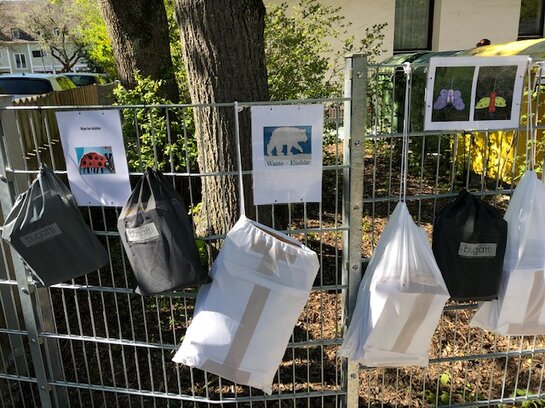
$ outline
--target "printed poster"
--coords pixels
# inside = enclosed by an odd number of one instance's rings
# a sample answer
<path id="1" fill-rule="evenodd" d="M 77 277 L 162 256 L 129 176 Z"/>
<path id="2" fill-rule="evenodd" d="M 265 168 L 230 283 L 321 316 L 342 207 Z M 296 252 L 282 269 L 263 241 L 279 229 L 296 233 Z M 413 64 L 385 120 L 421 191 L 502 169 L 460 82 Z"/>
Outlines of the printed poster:
<path id="1" fill-rule="evenodd" d="M 252 128 L 253 180 L 254 204 L 264 204 L 303 202 L 320 202 L 322 195 L 322 148 L 324 107 L 320 105 L 276 105 L 274 106 L 255 106 L 251 108 Z"/>
<path id="2" fill-rule="evenodd" d="M 128 168 L 123 140 L 121 124 L 119 112 L 115 110 L 96 110 L 92 111 L 69 111 L 56 113 L 63 149 L 66 161 L 68 178 L 71 190 L 79 206 L 123 206 L 131 193 Z"/>
<path id="3" fill-rule="evenodd" d="M 528 56 L 496 57 L 453 57 L 431 58 L 428 74 L 428 79 L 426 91 L 425 130 L 486 130 L 508 128 L 518 128 L 520 123 L 520 112 L 524 77 L 528 60 Z"/>

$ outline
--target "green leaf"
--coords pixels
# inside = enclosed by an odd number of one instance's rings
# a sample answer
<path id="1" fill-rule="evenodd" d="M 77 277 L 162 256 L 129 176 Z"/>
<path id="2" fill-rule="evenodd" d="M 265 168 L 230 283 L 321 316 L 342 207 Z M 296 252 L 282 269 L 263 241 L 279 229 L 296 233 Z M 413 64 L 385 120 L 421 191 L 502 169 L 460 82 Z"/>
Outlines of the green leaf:
<path id="1" fill-rule="evenodd" d="M 440 382 L 443 386 L 447 386 L 449 384 L 450 380 L 450 376 L 448 374 L 444 373 L 440 375 Z"/>
<path id="2" fill-rule="evenodd" d="M 301 0 L 290 9 L 286 2 L 276 5 L 268 5 L 265 24 L 265 47 L 269 86 L 269 92 L 272 100 L 284 100 L 308 98 L 323 98 L 342 95 L 342 75 L 344 64 L 344 55 L 348 52 L 371 52 L 371 56 L 380 55 L 384 36 L 382 32 L 385 24 L 374 26 L 365 30 L 365 38 L 359 39 L 348 35 L 347 29 L 351 23 L 345 21 L 341 8 L 323 4 L 317 0 Z M 336 53 L 333 44 L 340 44 L 344 47 Z"/>
<path id="3" fill-rule="evenodd" d="M 446 404 L 450 403 L 449 402 L 449 394 L 445 391 L 444 390 L 441 394 L 440 399 L 441 403 Z"/>

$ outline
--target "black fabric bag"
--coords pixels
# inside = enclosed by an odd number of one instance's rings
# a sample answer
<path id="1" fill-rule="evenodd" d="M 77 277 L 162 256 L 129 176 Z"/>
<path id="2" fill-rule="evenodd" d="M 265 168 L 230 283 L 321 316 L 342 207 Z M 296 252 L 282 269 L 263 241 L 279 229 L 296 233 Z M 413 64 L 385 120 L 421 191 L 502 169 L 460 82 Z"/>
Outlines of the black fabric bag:
<path id="1" fill-rule="evenodd" d="M 3 227 L 2 238 L 10 243 L 32 270 L 35 277 L 40 283 L 47 286 L 59 283 L 97 270 L 108 262 L 108 254 L 96 236 L 86 224 L 69 189 L 46 167 L 42 167 L 37 177 L 26 192 L 18 197 Z"/>
<path id="2" fill-rule="evenodd" d="M 507 232 L 507 223 L 497 209 L 479 199 L 464 189 L 459 193 L 458 197 L 441 210 L 436 217 L 434 224 L 432 248 L 438 265 L 442 273 L 452 299 L 459 300 L 489 300 L 497 298 L 501 276 L 506 246 Z"/>
<path id="3" fill-rule="evenodd" d="M 171 184 L 167 181 L 161 173 L 147 169 L 139 181 L 121 212 L 118 221 L 118 230 L 137 282 L 135 292 L 144 295 L 157 294 L 178 289 L 197 286 L 210 280 L 200 261 L 191 223 L 182 200 Z"/>

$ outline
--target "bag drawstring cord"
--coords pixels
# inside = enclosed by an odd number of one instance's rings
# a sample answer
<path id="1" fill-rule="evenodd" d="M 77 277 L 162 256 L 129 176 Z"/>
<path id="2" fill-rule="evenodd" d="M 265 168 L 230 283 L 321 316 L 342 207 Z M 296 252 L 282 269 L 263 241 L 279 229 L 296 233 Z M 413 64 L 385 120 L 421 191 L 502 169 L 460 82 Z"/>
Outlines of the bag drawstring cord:
<path id="1" fill-rule="evenodd" d="M 399 200 L 405 202 L 406 200 L 406 196 L 408 172 L 408 154 L 409 146 L 408 136 L 409 130 L 410 98 L 410 94 L 412 74 L 411 64 L 408 62 L 404 62 L 403 68 L 406 79 L 405 89 L 404 110 L 403 132 L 401 166 L 400 187 Z"/>
<path id="2" fill-rule="evenodd" d="M 239 122 L 239 114 L 240 110 L 238 102 L 235 101 L 234 104 L 235 118 L 234 116 L 235 136 L 236 141 L 237 163 L 238 176 L 239 188 L 239 194 L 240 198 L 239 200 L 240 210 L 240 215 L 241 217 L 245 216 L 245 210 L 244 189 L 242 168 L 241 149 L 240 139 Z"/>

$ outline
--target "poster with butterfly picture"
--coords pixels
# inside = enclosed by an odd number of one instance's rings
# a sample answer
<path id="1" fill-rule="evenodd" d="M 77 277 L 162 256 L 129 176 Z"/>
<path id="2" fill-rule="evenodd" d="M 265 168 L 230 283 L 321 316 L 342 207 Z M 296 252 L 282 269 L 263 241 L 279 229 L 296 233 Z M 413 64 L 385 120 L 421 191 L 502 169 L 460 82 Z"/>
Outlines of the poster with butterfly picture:
<path id="1" fill-rule="evenodd" d="M 424 126 L 424 130 L 487 130 L 518 127 L 519 125 L 524 76 L 528 60 L 526 56 L 494 56 L 490 57 L 453 57 L 431 58 L 429 67 L 426 91 L 426 104 Z"/>

